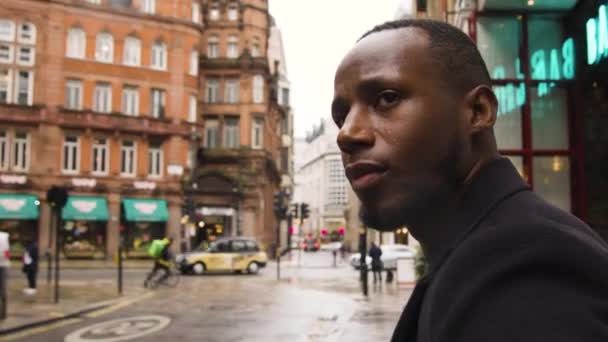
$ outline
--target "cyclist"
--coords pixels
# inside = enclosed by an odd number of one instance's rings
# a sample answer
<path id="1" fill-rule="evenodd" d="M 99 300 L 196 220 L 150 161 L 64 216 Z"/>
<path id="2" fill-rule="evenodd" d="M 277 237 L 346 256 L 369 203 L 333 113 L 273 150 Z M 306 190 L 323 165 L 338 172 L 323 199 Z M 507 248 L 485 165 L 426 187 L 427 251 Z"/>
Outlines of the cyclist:
<path id="1" fill-rule="evenodd" d="M 148 252 L 154 259 L 154 265 L 152 271 L 148 275 L 144 283 L 144 287 L 148 287 L 149 282 L 155 277 L 156 273 L 161 270 L 165 273 L 158 279 L 158 283 L 165 281 L 170 275 L 170 269 L 169 267 L 171 258 L 171 254 L 169 250 L 173 240 L 172 238 L 165 238 L 161 240 L 154 240 Z"/>

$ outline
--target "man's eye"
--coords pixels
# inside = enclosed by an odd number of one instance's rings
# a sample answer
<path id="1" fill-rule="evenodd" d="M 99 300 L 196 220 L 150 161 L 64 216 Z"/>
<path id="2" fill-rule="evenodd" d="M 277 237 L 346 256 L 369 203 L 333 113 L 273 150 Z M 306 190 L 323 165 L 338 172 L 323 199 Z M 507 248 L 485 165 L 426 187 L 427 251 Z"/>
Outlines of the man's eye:
<path id="1" fill-rule="evenodd" d="M 400 95 L 396 92 L 391 90 L 387 90 L 382 92 L 378 95 L 375 105 L 376 107 L 385 108 L 390 107 L 394 105 L 400 100 Z"/>

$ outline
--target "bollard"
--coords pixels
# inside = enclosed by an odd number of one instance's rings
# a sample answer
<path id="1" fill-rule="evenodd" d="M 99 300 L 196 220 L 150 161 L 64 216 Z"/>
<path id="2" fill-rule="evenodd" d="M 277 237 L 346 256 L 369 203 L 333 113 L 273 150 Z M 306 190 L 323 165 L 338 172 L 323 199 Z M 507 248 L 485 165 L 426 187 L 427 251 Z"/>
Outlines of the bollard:
<path id="1" fill-rule="evenodd" d="M 333 267 L 337 267 L 337 251 L 333 250 L 335 251 L 332 251 L 333 257 Z"/>
<path id="2" fill-rule="evenodd" d="M 7 283 L 6 279 L 7 275 L 7 267 L 0 267 L 0 320 L 2 320 L 6 319 L 7 315 Z"/>

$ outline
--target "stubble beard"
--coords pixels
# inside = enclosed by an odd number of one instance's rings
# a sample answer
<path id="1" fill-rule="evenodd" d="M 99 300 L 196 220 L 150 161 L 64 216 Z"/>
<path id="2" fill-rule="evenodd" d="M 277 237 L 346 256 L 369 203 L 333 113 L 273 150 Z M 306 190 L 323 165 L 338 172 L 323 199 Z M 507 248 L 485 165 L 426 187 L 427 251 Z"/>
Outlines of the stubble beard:
<path id="1" fill-rule="evenodd" d="M 462 151 L 463 142 L 456 137 L 451 144 L 448 152 L 443 160 L 438 163 L 437 170 L 441 180 L 433 185 L 430 181 L 424 184 L 419 184 L 415 189 L 410 192 L 414 195 L 409 199 L 398 201 L 399 205 L 375 210 L 370 210 L 362 201 L 359 213 L 359 218 L 365 226 L 371 228 L 384 232 L 389 232 L 405 226 L 419 225 L 433 218 L 441 208 L 445 207 L 447 199 L 462 185 L 461 166 L 463 163 L 463 155 Z M 400 191 L 396 189 L 392 191 Z"/>

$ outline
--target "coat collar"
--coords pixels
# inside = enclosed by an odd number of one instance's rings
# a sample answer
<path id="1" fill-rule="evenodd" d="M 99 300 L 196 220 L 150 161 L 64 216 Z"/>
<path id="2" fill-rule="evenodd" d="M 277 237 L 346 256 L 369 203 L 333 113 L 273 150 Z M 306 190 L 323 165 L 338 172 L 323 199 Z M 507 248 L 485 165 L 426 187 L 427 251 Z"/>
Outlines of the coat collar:
<path id="1" fill-rule="evenodd" d="M 454 249 L 463 241 L 496 206 L 509 196 L 524 190 L 529 190 L 529 186 L 524 181 L 508 158 L 500 157 L 488 163 L 479 170 L 465 191 L 461 201 L 461 207 L 449 222 L 449 227 L 445 227 L 445 232 L 449 234 L 445 248 L 439 250 L 433 255 L 428 255 L 429 273 L 434 273 L 449 256 Z"/>

